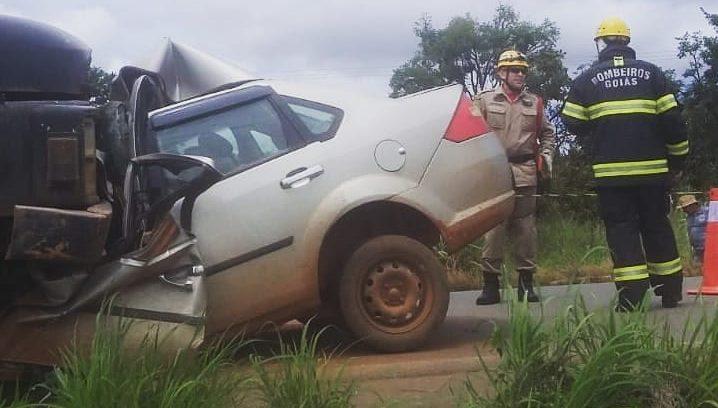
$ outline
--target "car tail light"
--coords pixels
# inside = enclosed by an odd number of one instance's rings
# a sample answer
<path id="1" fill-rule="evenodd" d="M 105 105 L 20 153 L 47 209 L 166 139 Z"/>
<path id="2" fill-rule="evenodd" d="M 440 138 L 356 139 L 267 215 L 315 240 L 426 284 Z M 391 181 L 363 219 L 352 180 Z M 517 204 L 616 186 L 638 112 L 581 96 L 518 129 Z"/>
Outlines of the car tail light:
<path id="1" fill-rule="evenodd" d="M 444 138 L 453 142 L 462 142 L 489 132 L 489 128 L 482 117 L 473 115 L 471 111 L 472 102 L 466 94 L 462 94 L 455 112 L 445 134 Z"/>

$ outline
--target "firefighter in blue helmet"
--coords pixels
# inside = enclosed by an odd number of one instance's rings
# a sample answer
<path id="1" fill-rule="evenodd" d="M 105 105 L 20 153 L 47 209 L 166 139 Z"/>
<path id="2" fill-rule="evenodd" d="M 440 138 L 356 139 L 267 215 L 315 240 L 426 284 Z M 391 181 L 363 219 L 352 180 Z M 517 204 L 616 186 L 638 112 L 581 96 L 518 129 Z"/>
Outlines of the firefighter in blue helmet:
<path id="1" fill-rule="evenodd" d="M 599 27 L 595 39 L 599 53 L 597 62 L 575 79 L 562 111 L 562 117 L 569 130 L 587 140 L 599 201 L 600 213 L 606 227 L 606 236 L 613 262 L 613 276 L 619 295 L 618 311 L 633 310 L 641 301 L 650 286 L 654 286 L 656 295 L 662 296 L 662 307 L 673 308 L 682 298 L 682 263 L 678 253 L 673 232 L 667 216 L 670 209 L 668 191 L 681 175 L 688 149 L 685 126 L 681 119 L 676 99 L 668 88 L 665 75 L 653 64 L 637 59 L 635 51 L 629 47 L 630 31 L 625 22 L 613 16 L 603 21 Z"/>

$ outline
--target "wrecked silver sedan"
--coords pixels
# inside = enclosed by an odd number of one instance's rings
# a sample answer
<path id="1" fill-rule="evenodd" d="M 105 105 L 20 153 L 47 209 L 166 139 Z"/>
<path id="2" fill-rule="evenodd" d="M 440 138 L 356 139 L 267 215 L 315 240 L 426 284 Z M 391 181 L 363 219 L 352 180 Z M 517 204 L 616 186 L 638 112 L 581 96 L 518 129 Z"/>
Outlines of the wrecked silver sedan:
<path id="1" fill-rule="evenodd" d="M 50 26 L 14 17 L 0 17 L 0 48 L 7 57 L 0 60 L 0 168 L 0 248 L 6 255 L 1 267 L 0 362 L 55 363 L 57 347 L 91 336 L 95 315 L 102 300 L 115 295 L 110 314 L 136 319 L 135 330 L 158 324 L 176 337 L 256 330 L 267 323 L 308 318 L 323 309 L 338 312 L 340 324 L 378 350 L 399 351 L 418 347 L 445 318 L 449 297 L 445 273 L 432 248 L 443 240 L 450 252 L 461 248 L 503 220 L 512 211 L 513 195 L 508 164 L 500 142 L 481 119 L 470 114 L 471 103 L 460 86 L 449 86 L 398 99 L 363 97 L 360 90 L 345 92 L 290 82 L 260 80 L 189 47 L 170 42 L 149 67 L 123 67 L 113 84 L 110 102 L 87 103 L 87 76 L 91 52 L 81 41 Z"/>

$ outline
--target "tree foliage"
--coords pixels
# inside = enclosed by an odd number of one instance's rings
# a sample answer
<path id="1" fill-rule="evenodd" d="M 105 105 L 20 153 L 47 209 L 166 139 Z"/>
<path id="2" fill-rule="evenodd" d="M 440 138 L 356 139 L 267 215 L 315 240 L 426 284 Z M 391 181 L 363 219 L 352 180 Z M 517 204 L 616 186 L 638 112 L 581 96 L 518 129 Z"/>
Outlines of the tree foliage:
<path id="1" fill-rule="evenodd" d="M 390 86 L 393 91 L 391 96 L 396 97 L 415 93 L 427 89 L 448 84 L 449 80 L 444 77 L 436 66 L 429 60 L 419 53 L 399 68 L 395 70 L 390 82 Z"/>
<path id="2" fill-rule="evenodd" d="M 714 186 L 718 183 L 718 36 L 705 36 L 698 32 L 685 34 L 678 38 L 678 57 L 688 59 L 689 65 L 683 76 L 689 80 L 683 95 L 683 100 L 685 108 L 683 113 L 687 123 L 690 147 L 691 152 L 688 159 L 687 168 L 688 181 L 694 186 L 703 189 Z M 718 35 L 718 14 L 712 14 L 701 9 L 709 23 Z"/>
<path id="3" fill-rule="evenodd" d="M 455 17 L 443 28 L 435 28 L 429 16 L 425 16 L 415 23 L 414 31 L 419 41 L 418 48 L 413 57 L 395 70 L 391 79 L 392 97 L 398 97 L 434 87 L 454 83 L 462 84 L 471 95 L 497 85 L 494 67 L 499 54 L 506 49 L 517 49 L 528 56 L 531 67 L 527 81 L 529 89 L 547 99 L 547 113 L 556 126 L 558 156 L 555 162 L 556 177 L 551 188 L 556 192 L 584 192 L 592 178 L 584 146 L 585 142 L 566 131 L 558 117 L 561 104 L 568 90 L 570 81 L 563 63 L 564 52 L 557 48 L 559 33 L 556 23 L 546 20 L 539 24 L 521 20 L 514 8 L 508 5 L 499 5 L 490 21 L 480 21 L 468 14 Z M 689 67 L 683 74 L 683 81 L 676 78 L 676 73 L 670 70 L 665 72 L 671 91 L 678 94 L 683 105 L 691 149 L 687 164 L 687 181 L 694 187 L 703 189 L 718 185 L 718 35 L 705 35 L 700 32 L 692 32 L 678 38 L 678 58 L 688 59 Z M 718 34 L 718 16 L 700 8 L 713 30 Z M 577 68 L 577 74 L 591 66 L 592 60 Z"/>
<path id="4" fill-rule="evenodd" d="M 532 67 L 526 82 L 530 89 L 548 99 L 560 100 L 565 92 L 569 79 L 562 61 L 564 53 L 556 47 L 560 32 L 555 23 L 545 19 L 541 24 L 520 20 L 518 13 L 510 5 L 500 5 L 491 21 L 478 21 L 468 14 L 453 18 L 445 28 L 435 29 L 429 16 L 425 16 L 415 23 L 414 31 L 419 40 L 419 46 L 413 58 L 395 70 L 390 82 L 393 97 L 401 96 L 439 85 L 457 83 L 464 85 L 471 95 L 497 84 L 494 67 L 500 53 L 508 49 L 516 49 L 526 54 Z"/>
<path id="5" fill-rule="evenodd" d="M 89 77 L 90 97 L 99 97 L 109 100 L 110 89 L 112 81 L 115 77 L 115 73 L 109 73 L 102 69 L 102 68 L 94 66 L 90 68 Z"/>

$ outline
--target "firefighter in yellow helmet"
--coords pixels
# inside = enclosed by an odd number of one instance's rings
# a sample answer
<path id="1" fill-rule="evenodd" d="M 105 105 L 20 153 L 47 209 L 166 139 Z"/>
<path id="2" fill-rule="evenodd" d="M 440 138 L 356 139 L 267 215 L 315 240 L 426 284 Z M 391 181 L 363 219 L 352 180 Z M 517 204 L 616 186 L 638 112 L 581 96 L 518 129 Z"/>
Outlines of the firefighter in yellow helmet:
<path id="1" fill-rule="evenodd" d="M 598 28 L 594 39 L 599 53 L 607 47 L 609 43 L 616 43 L 626 45 L 630 44 L 630 38 L 631 36 L 630 29 L 626 23 L 621 19 L 617 17 L 608 17 L 601 22 Z"/>
<path id="2" fill-rule="evenodd" d="M 474 100 L 474 114 L 482 116 L 502 142 L 510 162 L 517 196 L 514 212 L 508 220 L 487 233 L 482 255 L 483 291 L 475 302 L 480 305 L 499 303 L 499 279 L 503 262 L 504 246 L 508 237 L 514 248 L 515 265 L 519 274 L 518 285 L 519 298 L 533 303 L 539 300 L 533 288 L 533 275 L 536 270 L 536 255 L 537 241 L 535 221 L 537 182 L 539 176 L 547 177 L 550 173 L 551 160 L 553 155 L 555 136 L 554 128 L 545 115 L 541 98 L 527 91 L 524 86 L 529 66 L 525 54 L 515 50 L 506 50 L 499 56 L 495 69 L 499 84 L 496 88 L 479 93 Z M 542 175 L 538 175 L 537 162 L 543 162 Z"/>
<path id="3" fill-rule="evenodd" d="M 508 50 L 501 53 L 497 61 L 496 68 L 508 67 L 522 67 L 528 69 L 529 65 L 525 54 L 515 50 Z"/>
<path id="4" fill-rule="evenodd" d="M 681 173 L 688 150 L 685 126 L 681 119 L 676 99 L 668 87 L 666 77 L 660 69 L 653 64 L 637 59 L 635 51 L 628 46 L 632 35 L 628 25 L 619 18 L 611 17 L 601 21 L 594 39 L 599 53 L 597 62 L 574 80 L 562 112 L 564 122 L 572 133 L 583 136 L 587 143 L 584 150 L 590 153 L 600 211 L 606 230 L 606 237 L 613 261 L 613 276 L 619 295 L 618 311 L 633 310 L 640 303 L 649 287 L 654 285 L 656 294 L 662 296 L 662 307 L 673 308 L 682 298 L 682 263 L 677 250 L 674 234 L 667 216 L 670 209 L 668 192 Z"/>

